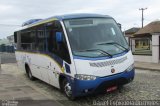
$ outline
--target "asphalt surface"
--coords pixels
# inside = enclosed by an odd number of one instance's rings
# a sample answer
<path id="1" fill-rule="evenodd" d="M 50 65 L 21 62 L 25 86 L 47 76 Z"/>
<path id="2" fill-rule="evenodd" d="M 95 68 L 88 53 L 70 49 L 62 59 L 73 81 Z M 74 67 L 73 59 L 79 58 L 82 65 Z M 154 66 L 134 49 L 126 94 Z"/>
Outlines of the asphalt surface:
<path id="1" fill-rule="evenodd" d="M 3 77 L 0 77 L 1 83 L 1 88 L 5 86 L 6 85 L 5 81 L 9 81 L 7 82 L 8 83 L 7 87 L 11 85 L 12 85 L 11 90 L 12 88 L 13 87 L 15 89 L 13 86 L 16 86 L 17 88 L 21 85 L 18 85 L 20 83 L 25 86 L 26 86 L 33 89 L 24 89 L 26 88 L 24 87 L 21 88 L 21 92 L 25 91 L 26 92 L 28 90 L 29 94 L 28 96 L 27 93 L 25 98 L 24 96 L 22 100 L 51 100 L 50 102 L 53 100 L 62 105 L 67 106 L 81 106 L 81 105 L 85 106 L 94 105 L 97 103 L 103 102 L 107 103 L 108 101 L 127 100 L 159 100 L 160 102 L 160 72 L 147 70 L 136 70 L 136 73 L 134 81 L 124 86 L 121 90 L 117 90 L 113 92 L 109 93 L 102 94 L 89 96 L 77 98 L 75 101 L 70 101 L 57 89 L 52 86 L 49 85 L 44 82 L 39 80 L 31 81 L 28 79 L 24 72 L 23 72 L 18 69 L 16 64 L 3 64 L 1 73 L 4 74 Z M 14 81 L 10 81 L 13 79 L 9 79 L 12 77 L 16 79 L 15 82 L 17 85 L 11 84 Z M 16 96 L 17 98 L 21 100 L 21 96 L 18 97 L 19 94 L 17 94 L 12 95 L 12 93 L 11 92 L 11 96 L 17 95 Z M 10 76 L 9 77 L 5 77 L 6 80 L 3 80 L 4 75 Z M 5 96 L 5 92 L 8 93 L 6 92 L 8 91 L 3 91 L 3 92 Z M 32 92 L 29 92 L 29 90 L 32 90 Z M 33 97 L 32 93 L 35 94 Z M 97 104 L 100 105 L 105 105 L 103 104 Z M 1 99 L 1 95 L 0 93 L 0 97 Z M 2 99 L 4 97 L 3 95 Z M 8 97 L 4 98 L 7 99 L 7 98 Z M 10 99 L 9 96 L 8 99 Z"/>

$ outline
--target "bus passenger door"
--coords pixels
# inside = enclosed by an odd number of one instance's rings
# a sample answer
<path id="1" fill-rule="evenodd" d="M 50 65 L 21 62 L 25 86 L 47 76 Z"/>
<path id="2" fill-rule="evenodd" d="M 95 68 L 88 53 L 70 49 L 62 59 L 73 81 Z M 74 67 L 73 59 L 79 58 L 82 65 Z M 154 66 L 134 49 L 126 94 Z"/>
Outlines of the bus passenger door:
<path id="1" fill-rule="evenodd" d="M 51 59 L 49 65 L 50 63 L 50 67 L 48 71 L 49 81 L 50 84 L 58 88 L 59 88 L 59 78 L 58 80 L 59 76 L 58 78 L 60 68 L 57 61 L 54 59 L 55 56 L 54 57 L 50 57 L 53 59 Z M 51 55 L 55 55 L 56 55 L 57 45 L 56 46 L 55 36 L 55 32 L 57 31 L 55 31 L 53 26 L 48 26 L 50 27 L 46 29 L 48 29 L 48 33 L 49 37 L 47 41 L 48 43 L 48 50 Z M 59 58 L 58 56 L 57 58 Z"/>
<path id="2" fill-rule="evenodd" d="M 56 87 L 59 87 L 59 74 L 64 72 L 63 68 L 64 62 L 65 61 L 69 60 L 70 63 L 70 58 L 67 45 L 66 42 L 66 41 L 63 31 L 62 27 L 60 23 L 55 21 L 55 24 L 53 24 L 49 26 L 48 25 L 47 31 L 49 32 L 47 32 L 49 37 L 47 41 L 48 43 L 48 50 L 50 54 L 54 55 L 53 61 L 51 61 L 51 66 L 48 74 L 49 76 L 50 84 Z M 57 59 L 54 59 L 55 58 Z"/>
<path id="3" fill-rule="evenodd" d="M 46 53 L 46 48 L 47 50 L 46 45 L 46 36 L 47 38 L 45 30 L 44 25 L 39 25 L 38 27 L 37 25 L 36 36 L 37 34 L 36 38 L 36 42 L 35 40 L 36 44 L 36 54 L 34 58 L 33 56 L 35 63 L 33 64 L 35 64 L 37 69 L 36 70 L 36 71 L 38 74 L 39 79 L 43 80 L 45 82 L 49 83 L 49 79 L 48 74 L 49 66 L 50 58 L 48 58 L 48 55 Z M 39 75 L 40 73 L 40 77 Z"/>

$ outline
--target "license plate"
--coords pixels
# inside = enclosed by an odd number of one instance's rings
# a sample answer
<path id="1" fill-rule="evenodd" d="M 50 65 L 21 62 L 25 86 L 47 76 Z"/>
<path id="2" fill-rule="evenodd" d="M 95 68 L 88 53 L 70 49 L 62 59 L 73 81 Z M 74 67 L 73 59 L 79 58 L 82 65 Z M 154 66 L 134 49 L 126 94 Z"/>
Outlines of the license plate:
<path id="1" fill-rule="evenodd" d="M 108 88 L 107 87 L 106 91 L 109 92 L 113 91 L 117 89 L 117 86 L 113 86 Z"/>

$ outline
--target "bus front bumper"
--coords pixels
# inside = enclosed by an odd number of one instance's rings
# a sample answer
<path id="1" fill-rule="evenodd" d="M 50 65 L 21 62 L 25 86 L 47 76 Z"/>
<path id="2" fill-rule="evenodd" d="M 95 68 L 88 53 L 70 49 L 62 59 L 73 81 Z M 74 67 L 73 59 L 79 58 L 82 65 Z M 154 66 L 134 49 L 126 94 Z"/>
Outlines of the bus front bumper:
<path id="1" fill-rule="evenodd" d="M 75 97 L 88 95 L 89 94 L 97 93 L 106 92 L 106 89 L 113 86 L 121 86 L 130 82 L 134 79 L 135 71 L 135 69 L 130 70 L 132 71 L 127 72 L 123 72 L 115 75 L 103 77 L 100 77 L 95 80 L 83 80 L 73 79 L 75 80 L 71 82 L 73 96 Z"/>

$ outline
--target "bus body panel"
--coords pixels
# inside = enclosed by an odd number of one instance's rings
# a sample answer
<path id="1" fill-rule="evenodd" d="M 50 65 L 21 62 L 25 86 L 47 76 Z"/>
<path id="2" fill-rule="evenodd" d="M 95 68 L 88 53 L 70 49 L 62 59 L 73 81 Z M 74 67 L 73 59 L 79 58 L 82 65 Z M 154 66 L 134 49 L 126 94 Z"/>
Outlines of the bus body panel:
<path id="1" fill-rule="evenodd" d="M 131 51 L 128 51 L 130 52 L 124 54 L 124 55 L 112 58 L 100 60 L 84 60 L 83 58 L 81 59 L 74 59 L 76 68 L 78 70 L 77 73 L 78 74 L 94 75 L 95 76 L 102 77 L 111 75 L 123 72 L 131 65 L 134 63 L 133 57 Z M 115 72 L 113 73 L 112 74 L 111 69 L 115 68 Z M 92 63 L 93 65 L 90 64 Z"/>
<path id="2" fill-rule="evenodd" d="M 44 54 L 36 53 L 32 53 L 26 52 L 16 51 L 16 57 L 19 62 L 18 61 L 18 66 L 20 66 L 21 70 L 23 66 L 24 69 L 23 70 L 25 70 L 25 66 L 26 63 L 29 67 L 34 77 L 35 77 L 44 81 L 45 82 L 46 82 L 58 88 L 59 88 L 59 76 L 60 74 L 65 72 L 65 69 L 64 69 L 58 65 L 58 63 L 52 58 Z"/>
<path id="3" fill-rule="evenodd" d="M 134 78 L 135 73 L 135 69 L 133 69 L 128 72 L 124 72 L 117 74 L 109 76 L 101 77 L 99 77 L 95 80 L 88 80 L 90 81 L 85 80 L 81 80 L 75 79 L 74 83 L 72 83 L 73 85 L 72 84 L 73 88 L 73 93 L 75 97 L 82 96 L 90 94 L 105 93 L 107 92 L 107 88 L 114 86 L 123 86 L 123 85 L 131 82 Z"/>

